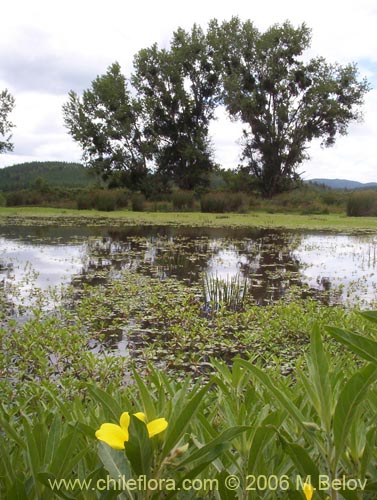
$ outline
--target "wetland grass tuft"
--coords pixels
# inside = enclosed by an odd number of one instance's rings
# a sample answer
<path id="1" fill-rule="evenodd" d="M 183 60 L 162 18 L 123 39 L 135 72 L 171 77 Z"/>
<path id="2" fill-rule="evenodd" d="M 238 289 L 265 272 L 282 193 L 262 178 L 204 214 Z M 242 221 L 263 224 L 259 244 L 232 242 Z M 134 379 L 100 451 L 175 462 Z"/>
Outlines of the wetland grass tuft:
<path id="1" fill-rule="evenodd" d="M 239 274 L 235 276 L 224 279 L 211 275 L 205 274 L 202 281 L 204 302 L 211 311 L 215 311 L 224 306 L 231 310 L 236 311 L 241 310 L 247 293 L 248 285 L 248 280 L 241 278 Z"/>

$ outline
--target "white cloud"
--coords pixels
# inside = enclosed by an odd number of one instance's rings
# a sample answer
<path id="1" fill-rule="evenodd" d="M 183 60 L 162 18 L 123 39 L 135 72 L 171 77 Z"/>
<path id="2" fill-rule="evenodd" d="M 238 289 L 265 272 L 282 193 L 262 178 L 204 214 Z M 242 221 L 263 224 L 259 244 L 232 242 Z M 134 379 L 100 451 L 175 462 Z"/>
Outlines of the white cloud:
<path id="1" fill-rule="evenodd" d="M 294 25 L 305 21 L 313 31 L 311 55 L 320 55 L 343 64 L 355 60 L 363 73 L 377 88 L 377 38 L 374 33 L 377 22 L 377 5 L 375 0 L 318 0 L 314 2 L 272 0 L 268 2 L 251 4 L 242 0 L 224 3 L 212 0 L 194 0 L 186 4 L 172 0 L 133 2 L 111 0 L 107 3 L 97 0 L 67 0 L 63 2 L 14 0 L 2 6 L 2 28 L 0 34 L 0 88 L 8 87 L 16 99 L 16 108 L 11 118 L 17 126 L 14 130 L 13 140 L 15 147 L 14 153 L 0 155 L 0 166 L 9 165 L 19 161 L 57 159 L 77 162 L 82 154 L 63 128 L 61 107 L 70 89 L 80 92 L 87 87 L 97 75 L 105 72 L 108 65 L 117 60 L 127 75 L 131 72 L 134 53 L 156 41 L 161 45 L 167 45 L 173 31 L 179 26 L 189 29 L 195 21 L 204 27 L 212 17 L 223 21 L 234 15 L 253 20 L 256 26 L 262 30 L 274 23 L 284 22 L 288 18 Z M 303 166 L 306 177 L 346 177 L 363 181 L 377 180 L 375 139 L 376 135 L 377 101 L 375 90 L 366 99 L 365 124 L 351 126 L 349 135 L 338 140 L 334 148 L 322 151 L 316 143 L 311 149 L 312 161 Z M 237 166 L 240 149 L 236 142 L 240 136 L 241 126 L 230 122 L 219 109 L 220 119 L 211 126 L 218 162 L 228 167 Z"/>

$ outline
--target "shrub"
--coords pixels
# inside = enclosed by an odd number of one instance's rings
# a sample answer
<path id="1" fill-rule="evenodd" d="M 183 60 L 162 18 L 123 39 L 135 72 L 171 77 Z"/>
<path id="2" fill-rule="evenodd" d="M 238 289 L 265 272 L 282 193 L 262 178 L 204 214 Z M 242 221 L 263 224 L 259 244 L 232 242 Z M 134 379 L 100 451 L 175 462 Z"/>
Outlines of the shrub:
<path id="1" fill-rule="evenodd" d="M 78 195 L 77 200 L 77 209 L 82 210 L 86 210 L 93 209 L 94 207 L 94 203 L 95 201 L 93 195 L 89 192 L 83 192 Z"/>
<path id="2" fill-rule="evenodd" d="M 6 202 L 6 200 L 2 193 L 0 193 L 0 206 L 5 206 Z"/>
<path id="3" fill-rule="evenodd" d="M 47 200 L 48 202 L 48 197 L 47 197 L 41 193 L 35 191 L 23 190 L 18 191 L 10 192 L 6 194 L 6 205 L 9 206 L 35 205 L 43 205 Z"/>
<path id="4" fill-rule="evenodd" d="M 98 191 L 95 199 L 95 203 L 94 207 L 100 211 L 114 211 L 117 206 L 117 193 L 110 190 L 105 190 L 101 191 Z"/>
<path id="5" fill-rule="evenodd" d="M 346 211 L 348 216 L 377 216 L 377 191 L 359 191 L 351 194 L 347 202 Z"/>
<path id="6" fill-rule="evenodd" d="M 145 197 L 143 194 L 139 193 L 134 193 L 131 199 L 131 203 L 132 211 L 140 212 L 144 211 L 145 207 Z"/>
<path id="7" fill-rule="evenodd" d="M 246 212 L 248 203 L 247 196 L 243 193 L 219 192 L 213 192 L 205 194 L 201 198 L 201 211 L 209 213 L 240 212 Z"/>
<path id="8" fill-rule="evenodd" d="M 278 195 L 271 200 L 271 204 L 282 208 L 295 210 L 300 209 L 304 210 L 315 203 L 319 203 L 319 198 L 317 190 L 310 190 L 307 188 L 302 188 L 282 193 Z"/>
<path id="9" fill-rule="evenodd" d="M 174 210 L 189 210 L 193 208 L 194 204 L 194 194 L 192 191 L 184 190 L 177 190 L 172 193 L 172 197 L 171 198 L 173 205 Z"/>
<path id="10" fill-rule="evenodd" d="M 100 211 L 112 211 L 122 207 L 126 207 L 128 203 L 129 194 L 127 190 L 119 189 L 110 190 L 106 189 L 91 189 L 80 193 L 77 197 L 77 207 L 79 210 L 86 209 L 96 209 Z"/>

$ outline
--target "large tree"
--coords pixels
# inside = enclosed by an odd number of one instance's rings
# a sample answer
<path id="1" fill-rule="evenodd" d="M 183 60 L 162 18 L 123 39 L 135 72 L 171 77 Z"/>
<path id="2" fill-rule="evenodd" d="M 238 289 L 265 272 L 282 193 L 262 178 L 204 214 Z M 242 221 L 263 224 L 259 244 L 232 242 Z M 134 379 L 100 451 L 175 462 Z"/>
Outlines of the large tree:
<path id="1" fill-rule="evenodd" d="M 182 189 L 191 189 L 208 183 L 208 173 L 214 169 L 213 154 L 209 137 L 209 125 L 213 117 L 216 104 L 219 97 L 219 69 L 216 65 L 212 50 L 202 29 L 195 25 L 189 33 L 180 28 L 174 33 L 169 49 L 160 49 L 156 44 L 149 48 L 141 50 L 135 57 L 135 71 L 132 81 L 142 101 L 146 112 L 147 122 L 146 132 L 155 145 L 154 156 L 157 171 L 163 178 L 174 181 Z"/>
<path id="2" fill-rule="evenodd" d="M 6 89 L 0 92 L 0 153 L 13 150 L 13 145 L 10 141 L 11 137 L 10 133 L 14 125 L 9 121 L 8 116 L 14 108 L 15 101 L 13 96 Z"/>
<path id="3" fill-rule="evenodd" d="M 289 22 L 273 26 L 263 33 L 259 32 L 250 21 L 242 22 L 236 17 L 219 25 L 215 19 L 210 23 L 209 32 L 211 43 L 222 66 L 223 84 L 223 101 L 231 117 L 242 121 L 245 125 L 243 140 L 243 158 L 249 171 L 258 181 L 263 195 L 269 197 L 290 187 L 298 177 L 297 168 L 308 157 L 307 150 L 312 139 L 321 138 L 323 146 L 331 146 L 335 141 L 337 134 L 346 134 L 349 123 L 360 118 L 360 106 L 369 87 L 365 80 L 359 81 L 356 65 L 352 64 L 344 66 L 328 63 L 320 57 L 307 60 L 303 55 L 310 45 L 311 35 L 309 28 L 304 24 L 295 29 Z"/>
<path id="4" fill-rule="evenodd" d="M 147 173 L 147 163 L 149 155 L 149 147 L 143 136 L 143 125 L 141 104 L 137 98 L 132 97 L 126 78 L 122 75 L 119 63 L 115 63 L 110 66 L 105 74 L 97 77 L 92 83 L 90 89 L 84 91 L 81 98 L 73 90 L 69 94 L 69 100 L 63 107 L 64 120 L 67 127 L 74 140 L 79 143 L 83 150 L 83 159 L 85 163 L 99 174 L 106 180 L 122 179 L 123 184 L 132 189 L 139 189 Z"/>

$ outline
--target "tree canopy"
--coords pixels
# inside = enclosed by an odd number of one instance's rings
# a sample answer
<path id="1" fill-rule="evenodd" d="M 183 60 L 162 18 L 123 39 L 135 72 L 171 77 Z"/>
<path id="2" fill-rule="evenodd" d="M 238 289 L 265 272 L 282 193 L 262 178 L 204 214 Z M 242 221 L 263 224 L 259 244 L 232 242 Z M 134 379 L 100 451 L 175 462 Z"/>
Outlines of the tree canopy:
<path id="1" fill-rule="evenodd" d="M 14 98 L 6 89 L 0 92 L 0 153 L 14 150 L 13 149 L 13 145 L 10 141 L 11 137 L 10 133 L 14 125 L 9 121 L 8 116 L 14 108 L 15 102 Z"/>
<path id="2" fill-rule="evenodd" d="M 205 34 L 202 29 L 195 25 L 189 33 L 180 28 L 174 33 L 169 49 L 159 49 L 156 44 L 149 48 L 141 50 L 135 57 L 135 71 L 132 81 L 142 101 L 146 116 L 146 128 L 149 137 L 153 138 L 154 146 L 154 157 L 158 173 L 166 179 L 170 179 L 183 189 L 190 189 L 208 183 L 208 173 L 214 169 L 213 155 L 209 135 L 209 127 L 219 96 L 219 85 L 220 75 Z"/>
<path id="3" fill-rule="evenodd" d="M 118 62 L 110 66 L 105 74 L 96 78 L 92 83 L 90 89 L 84 91 L 81 99 L 73 90 L 69 94 L 69 100 L 63 107 L 63 112 L 65 124 L 75 141 L 79 143 L 83 150 L 83 159 L 85 163 L 106 179 L 112 176 L 113 172 L 119 172 L 123 175 L 125 184 L 137 189 L 147 173 L 147 162 L 149 155 L 148 143 L 143 139 L 143 127 L 140 103 L 137 98 L 132 97 L 127 80 L 122 74 Z"/>
<path id="4" fill-rule="evenodd" d="M 86 163 L 101 172 L 105 178 L 115 171 L 123 172 L 127 187 L 138 188 L 150 169 L 159 175 L 165 186 L 172 182 L 182 189 L 193 189 L 207 185 L 209 173 L 216 168 L 209 130 L 217 106 L 224 106 L 233 120 L 240 120 L 244 125 L 241 161 L 243 174 L 248 173 L 258 186 L 263 196 L 269 197 L 290 188 L 299 178 L 297 169 L 308 156 L 308 147 L 313 139 L 320 139 L 323 146 L 331 146 L 338 135 L 345 135 L 350 122 L 361 119 L 360 107 L 369 88 L 367 80 L 359 80 L 356 64 L 331 64 L 321 57 L 307 59 L 305 52 L 310 46 L 312 31 L 304 24 L 294 28 L 289 22 L 272 26 L 262 33 L 249 21 L 243 22 L 236 17 L 219 24 L 216 19 L 211 21 L 206 32 L 196 25 L 189 31 L 177 29 L 168 48 L 159 48 L 157 44 L 137 52 L 134 61 L 134 72 L 128 81 L 121 73 L 119 64 L 113 64 L 104 76 L 98 76 L 80 99 L 74 91 L 69 94 L 69 101 L 64 107 L 65 122 L 74 139 L 82 146 Z"/>
<path id="5" fill-rule="evenodd" d="M 366 81 L 358 81 L 356 65 L 328 64 L 321 56 L 307 61 L 302 57 L 306 49 L 310 46 L 311 32 L 305 24 L 295 28 L 288 22 L 270 27 L 266 32 L 260 33 L 249 20 L 243 24 L 237 17 L 219 26 L 216 20 L 211 22 L 210 29 L 212 42 L 222 62 L 223 101 L 231 117 L 241 120 L 245 125 L 243 136 L 243 158 L 251 174 L 258 180 L 262 194 L 269 197 L 288 188 L 298 177 L 297 168 L 307 157 L 307 147 L 314 138 L 321 138 L 323 147 L 333 145 L 337 134 L 345 135 L 350 121 L 361 119 L 360 106 L 369 87 Z"/>

